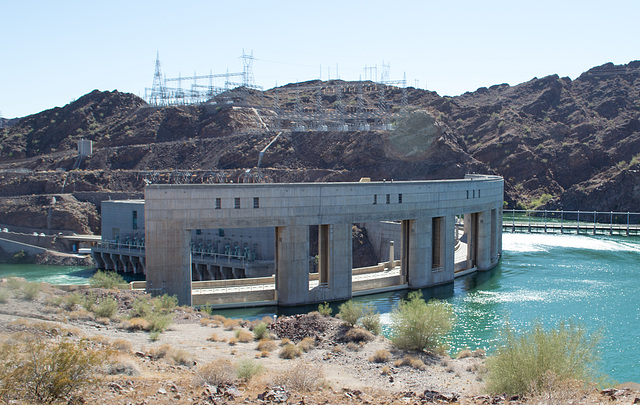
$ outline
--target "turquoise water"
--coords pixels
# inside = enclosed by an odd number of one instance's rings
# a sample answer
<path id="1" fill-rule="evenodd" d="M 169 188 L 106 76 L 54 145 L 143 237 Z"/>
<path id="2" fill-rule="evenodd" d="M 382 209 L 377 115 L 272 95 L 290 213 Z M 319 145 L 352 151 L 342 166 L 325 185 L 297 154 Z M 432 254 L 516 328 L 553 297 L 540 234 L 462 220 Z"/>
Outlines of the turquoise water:
<path id="1" fill-rule="evenodd" d="M 423 290 L 424 297 L 444 299 L 454 304 L 457 324 L 449 337 L 450 354 L 464 348 L 493 350 L 499 342 L 499 335 L 507 323 L 517 330 L 527 329 L 535 320 L 551 325 L 562 319 L 571 319 L 583 323 L 592 331 L 601 330 L 603 338 L 600 348 L 603 360 L 601 370 L 615 380 L 640 382 L 640 239 L 619 237 L 595 237 L 570 235 L 518 234 L 503 233 L 503 260 L 494 270 L 463 277 L 448 285 Z M 32 280 L 62 283 L 84 283 L 93 271 L 76 268 L 59 268 L 52 276 L 47 274 L 57 268 L 49 266 L 14 266 L 0 265 L 0 278 L 13 273 Z M 317 306 L 291 308 L 268 307 L 248 309 L 218 311 L 221 315 L 251 319 L 266 316 L 291 314 L 315 310 Z M 401 298 L 406 296 L 406 291 L 355 298 L 358 302 L 374 303 L 388 329 L 389 314 Z M 334 303 L 331 308 L 337 313 L 339 303 Z"/>
<path id="2" fill-rule="evenodd" d="M 13 277 L 24 277 L 27 281 L 42 282 L 46 282 L 52 284 L 88 284 L 90 278 L 97 270 L 93 268 L 70 266 L 33 265 L 29 264 L 0 264 L 0 278 Z M 125 273 L 127 274 L 121 274 L 126 281 L 144 280 L 144 276 L 140 274 Z"/>

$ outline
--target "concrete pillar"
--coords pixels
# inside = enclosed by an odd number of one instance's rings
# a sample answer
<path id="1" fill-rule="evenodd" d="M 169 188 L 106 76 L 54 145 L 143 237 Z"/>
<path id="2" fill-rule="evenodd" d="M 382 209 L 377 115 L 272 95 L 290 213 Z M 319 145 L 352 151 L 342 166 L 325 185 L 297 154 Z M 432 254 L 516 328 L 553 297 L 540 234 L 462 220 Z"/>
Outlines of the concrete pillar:
<path id="1" fill-rule="evenodd" d="M 486 270 L 491 268 L 491 246 L 492 236 L 491 211 L 484 211 L 477 214 L 478 217 L 477 222 L 477 264 L 478 270 Z"/>
<path id="2" fill-rule="evenodd" d="M 394 264 L 395 260 L 394 259 L 395 255 L 394 246 L 394 241 L 390 241 L 389 244 L 389 260 L 387 266 L 388 269 L 391 270 L 394 268 Z"/>
<path id="3" fill-rule="evenodd" d="M 287 226 L 285 227 L 276 227 L 276 297 L 279 305 L 296 305 L 308 302 L 309 288 L 309 232 L 307 226 Z"/>
<path id="4" fill-rule="evenodd" d="M 146 239 L 155 243 L 147 243 L 146 254 L 147 267 L 154 270 L 147 272 L 146 276 L 147 282 L 147 292 L 154 294 L 167 294 L 177 296 L 179 305 L 192 305 L 192 287 L 190 241 L 191 235 L 190 230 L 180 228 L 179 224 L 167 221 L 152 221 L 146 220 Z"/>
<path id="5" fill-rule="evenodd" d="M 431 236 L 432 229 L 431 218 L 421 218 L 412 220 L 403 221 L 403 236 L 406 238 L 402 240 L 403 262 L 405 262 L 404 255 L 407 254 L 406 267 L 407 265 L 406 281 L 410 288 L 421 288 L 429 286 L 431 283 L 432 252 L 431 243 L 432 243 Z"/>
<path id="6" fill-rule="evenodd" d="M 466 236 L 467 250 L 467 259 L 469 268 L 476 266 L 476 233 L 477 225 L 475 225 L 478 216 L 474 213 L 470 214 L 464 214 L 464 232 Z"/>
<path id="7" fill-rule="evenodd" d="M 329 284 L 329 294 L 324 297 L 328 300 L 335 300 L 350 299 L 352 295 L 352 270 L 353 266 L 352 257 L 352 224 L 348 223 L 346 224 L 336 224 L 332 225 L 332 235 L 330 243 L 331 257 L 330 266 L 331 270 Z M 320 301 L 320 297 L 316 300 Z"/>
<path id="8" fill-rule="evenodd" d="M 432 276 L 432 284 L 439 284 L 451 282 L 454 280 L 455 261 L 455 215 L 447 215 L 442 218 L 442 231 L 441 229 L 443 240 L 443 270 L 440 277 Z"/>

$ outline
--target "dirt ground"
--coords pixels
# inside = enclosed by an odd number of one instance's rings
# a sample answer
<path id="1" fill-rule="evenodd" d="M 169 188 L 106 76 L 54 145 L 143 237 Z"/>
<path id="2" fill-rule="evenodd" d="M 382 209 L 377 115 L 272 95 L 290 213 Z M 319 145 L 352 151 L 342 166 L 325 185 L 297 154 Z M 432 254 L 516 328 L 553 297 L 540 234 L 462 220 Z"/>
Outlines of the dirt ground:
<path id="1" fill-rule="evenodd" d="M 64 307 L 70 293 L 46 285 L 35 299 L 28 299 L 19 290 L 0 285 L 6 299 L 0 305 L 0 341 L 9 341 L 17 337 L 35 337 L 50 342 L 83 340 L 107 355 L 108 360 L 98 372 L 99 382 L 76 393 L 66 402 L 110 404 L 170 404 L 269 403 L 319 404 L 348 403 L 381 404 L 438 403 L 478 404 L 483 403 L 523 403 L 519 398 L 490 397 L 483 394 L 485 377 L 484 356 L 480 353 L 459 359 L 422 353 L 409 353 L 396 350 L 386 338 L 377 335 L 370 341 L 354 342 L 346 333 L 349 329 L 338 319 L 317 314 L 279 318 L 269 327 L 273 343 L 268 350 L 257 350 L 259 342 L 255 341 L 250 330 L 257 322 L 234 321 L 182 307 L 173 310 L 171 325 L 154 340 L 149 332 L 141 331 L 131 332 L 126 315 L 136 298 L 144 293 L 120 290 L 95 290 L 90 297 L 99 302 L 103 297 L 112 296 L 118 300 L 118 311 L 109 319 L 97 317 L 76 305 Z M 224 362 L 225 358 L 231 364 L 250 364 L 262 371 L 248 381 L 239 379 L 230 385 L 209 386 L 202 382 L 203 369 L 209 364 Z M 308 374 L 319 378 L 310 390 L 293 389 L 281 384 L 286 373 Z M 279 354 L 288 339 L 302 347 L 301 338 L 314 342 L 297 359 L 282 359 Z M 629 403 L 640 402 L 638 391 L 618 390 L 606 395 L 606 402 Z M 378 351 L 387 351 L 388 359 L 378 363 L 371 360 Z M 406 356 L 411 356 L 417 368 L 400 364 Z M 605 393 L 598 395 L 581 403 L 598 403 Z M 243 334 L 249 336 L 246 342 L 242 341 Z M 87 295 L 86 290 L 74 294 Z"/>

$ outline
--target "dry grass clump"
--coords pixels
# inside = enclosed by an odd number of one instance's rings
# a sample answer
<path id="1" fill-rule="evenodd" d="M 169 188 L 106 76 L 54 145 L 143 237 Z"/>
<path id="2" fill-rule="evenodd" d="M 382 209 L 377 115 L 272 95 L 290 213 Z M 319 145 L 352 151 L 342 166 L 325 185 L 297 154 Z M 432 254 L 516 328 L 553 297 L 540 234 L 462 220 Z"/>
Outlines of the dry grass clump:
<path id="1" fill-rule="evenodd" d="M 400 359 L 395 362 L 394 361 L 394 366 L 398 367 L 405 366 L 409 366 L 415 369 L 420 370 L 426 370 L 426 366 L 424 362 L 420 359 L 416 357 L 408 355 L 401 359 Z"/>
<path id="2" fill-rule="evenodd" d="M 192 355 L 188 352 L 186 350 L 173 348 L 170 344 L 164 344 L 159 346 L 148 351 L 147 355 L 153 359 L 163 359 L 169 364 L 176 365 L 193 366 L 195 363 Z"/>
<path id="3" fill-rule="evenodd" d="M 256 350 L 263 352 L 270 352 L 276 349 L 277 345 L 275 341 L 266 339 L 261 339 L 258 343 Z"/>
<path id="4" fill-rule="evenodd" d="M 235 331 L 235 336 L 238 340 L 239 342 L 244 343 L 252 342 L 254 340 L 254 336 L 253 333 L 243 329 L 239 329 Z"/>
<path id="5" fill-rule="evenodd" d="M 210 326 L 215 322 L 210 318 L 206 317 L 200 319 L 200 325 L 206 327 Z"/>
<path id="6" fill-rule="evenodd" d="M 373 356 L 369 357 L 369 361 L 376 363 L 383 363 L 389 361 L 391 357 L 391 355 L 389 351 L 385 349 L 380 349 L 375 352 Z"/>
<path id="7" fill-rule="evenodd" d="M 206 341 L 217 342 L 221 340 L 217 334 L 216 333 L 212 333 L 210 337 L 206 339 L 208 340 Z"/>
<path id="8" fill-rule="evenodd" d="M 306 353 L 314 348 L 316 343 L 314 338 L 309 337 L 305 337 L 302 341 L 300 341 L 297 345 L 302 351 Z"/>
<path id="9" fill-rule="evenodd" d="M 67 319 L 69 320 L 90 321 L 95 319 L 95 318 L 94 314 L 84 309 L 78 309 L 72 311 L 67 314 Z"/>
<path id="10" fill-rule="evenodd" d="M 115 339 L 111 344 L 112 347 L 121 352 L 129 353 L 133 351 L 133 346 L 131 342 L 127 340 L 123 339 Z"/>
<path id="11" fill-rule="evenodd" d="M 302 392 L 306 391 L 310 391 L 316 388 L 321 380 L 324 376 L 322 369 L 316 365 L 312 365 L 305 362 L 298 361 L 273 377 L 273 385 L 283 386 L 289 389 Z"/>
<path id="12" fill-rule="evenodd" d="M 237 370 L 235 366 L 227 359 L 216 359 L 197 368 L 195 377 L 194 378 L 194 382 L 199 385 L 215 385 L 215 386 L 232 384 L 236 381 Z"/>
<path id="13" fill-rule="evenodd" d="M 218 327 L 224 325 L 224 323 L 227 319 L 227 318 L 221 315 L 213 315 L 212 318 L 213 322 L 213 326 Z"/>
<path id="14" fill-rule="evenodd" d="M 23 297 L 27 300 L 32 301 L 37 299 L 42 289 L 42 284 L 34 282 L 27 282 L 23 284 L 22 291 Z"/>
<path id="15" fill-rule="evenodd" d="M 370 332 L 366 329 L 357 327 L 353 327 L 346 332 L 345 337 L 347 341 L 352 342 L 368 342 L 374 340 L 375 336 Z"/>
<path id="16" fill-rule="evenodd" d="M 299 357 L 301 354 L 301 350 L 295 345 L 291 343 L 282 346 L 278 356 L 284 359 L 293 359 Z"/>
<path id="17" fill-rule="evenodd" d="M 240 326 L 240 322 L 238 320 L 234 319 L 225 319 L 223 323 L 223 326 L 225 330 L 231 331 L 239 327 Z"/>
<path id="18" fill-rule="evenodd" d="M 269 357 L 270 353 L 269 351 L 261 351 L 260 356 L 260 357 L 264 358 Z"/>
<path id="19" fill-rule="evenodd" d="M 466 350 L 462 350 L 457 354 L 456 358 L 458 359 L 462 359 L 470 357 L 473 357 L 473 353 L 469 350 L 465 349 Z"/>
<path id="20" fill-rule="evenodd" d="M 479 348 L 473 351 L 473 357 L 478 358 L 484 358 L 486 355 L 486 351 L 482 349 Z"/>
<path id="21" fill-rule="evenodd" d="M 140 374 L 140 369 L 135 359 L 129 356 L 120 354 L 113 357 L 108 360 L 107 364 L 102 367 L 102 372 L 108 375 L 117 375 L 136 376 Z"/>
<path id="22" fill-rule="evenodd" d="M 269 333 L 268 324 L 263 322 L 260 322 L 252 326 L 252 331 L 255 339 L 258 340 L 264 339 L 268 337 Z"/>
<path id="23" fill-rule="evenodd" d="M 131 331 L 137 331 L 148 330 L 150 326 L 150 322 L 143 318 L 138 317 L 124 320 L 120 323 L 119 327 L 126 330 Z"/>
<path id="24" fill-rule="evenodd" d="M 282 340 L 281 338 L 280 346 L 284 346 L 291 343 L 291 340 L 288 338 L 283 338 Z"/>
<path id="25" fill-rule="evenodd" d="M 227 343 L 231 346 L 235 346 L 238 342 L 238 338 L 232 337 L 227 340 Z"/>
<path id="26" fill-rule="evenodd" d="M 361 350 L 362 348 L 363 347 L 359 344 L 354 342 L 349 342 L 348 344 L 347 342 L 346 349 L 348 350 L 356 352 Z"/>

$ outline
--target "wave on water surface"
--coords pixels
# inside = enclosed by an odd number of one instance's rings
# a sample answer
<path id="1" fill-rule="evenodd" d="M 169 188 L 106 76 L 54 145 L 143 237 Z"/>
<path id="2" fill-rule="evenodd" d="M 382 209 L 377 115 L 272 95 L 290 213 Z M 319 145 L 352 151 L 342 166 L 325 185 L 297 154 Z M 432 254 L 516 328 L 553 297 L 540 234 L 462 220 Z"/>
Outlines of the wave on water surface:
<path id="1" fill-rule="evenodd" d="M 581 249 L 601 251 L 634 252 L 640 253 L 640 246 L 638 243 L 623 241 L 617 239 L 579 235 L 563 235 L 533 234 L 503 233 L 503 250 L 509 252 L 546 252 L 553 248 L 558 248 Z"/>

